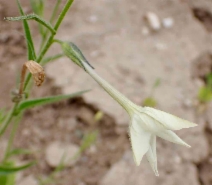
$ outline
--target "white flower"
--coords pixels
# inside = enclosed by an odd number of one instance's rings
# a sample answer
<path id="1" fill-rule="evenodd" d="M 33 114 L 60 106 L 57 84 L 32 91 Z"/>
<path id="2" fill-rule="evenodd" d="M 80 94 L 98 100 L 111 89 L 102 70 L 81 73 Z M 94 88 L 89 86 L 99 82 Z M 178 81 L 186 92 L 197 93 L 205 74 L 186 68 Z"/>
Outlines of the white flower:
<path id="1" fill-rule="evenodd" d="M 115 89 L 103 79 L 99 76 L 97 74 L 88 64 L 83 62 L 83 65 L 88 74 L 90 74 L 93 78 L 128 112 L 131 118 L 131 122 L 129 126 L 129 134 L 131 142 L 132 149 L 136 165 L 139 165 L 142 159 L 145 154 L 156 176 L 158 176 L 157 164 L 156 145 L 156 136 L 177 144 L 183 145 L 189 147 L 191 147 L 177 136 L 172 130 L 179 130 L 183 128 L 187 128 L 197 126 L 196 124 L 182 119 L 168 113 L 148 107 L 141 107 L 136 105 L 129 100 L 123 95 Z"/>
<path id="2" fill-rule="evenodd" d="M 145 154 L 156 176 L 158 176 L 157 164 L 156 145 L 156 136 L 177 144 L 183 145 L 189 147 L 191 147 L 177 136 L 172 130 L 179 130 L 183 128 L 187 128 L 197 126 L 196 124 L 182 119 L 162 111 L 158 110 L 148 107 L 142 107 L 138 106 L 133 103 L 109 84 L 108 82 L 103 79 L 96 73 L 91 65 L 90 65 L 81 52 L 72 42 L 69 46 L 64 44 L 65 51 L 68 52 L 67 56 L 71 58 L 76 64 L 85 69 L 86 72 L 103 88 L 109 94 L 129 113 L 131 120 L 129 127 L 129 134 L 131 142 L 132 149 L 136 165 L 140 165 L 141 160 Z"/>

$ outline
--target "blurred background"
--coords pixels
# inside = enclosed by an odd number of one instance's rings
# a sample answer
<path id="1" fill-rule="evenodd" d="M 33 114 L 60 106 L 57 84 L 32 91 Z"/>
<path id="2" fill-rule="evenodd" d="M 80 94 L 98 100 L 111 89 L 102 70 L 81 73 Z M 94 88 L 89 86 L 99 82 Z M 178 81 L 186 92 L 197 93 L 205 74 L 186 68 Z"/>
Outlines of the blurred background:
<path id="1" fill-rule="evenodd" d="M 51 95 L 72 93 L 80 90 L 93 89 L 79 98 L 28 110 L 25 114 L 16 137 L 15 146 L 28 149 L 33 152 L 17 158 L 20 163 L 32 159 L 38 161 L 36 165 L 18 174 L 17 185 L 39 185 L 39 178 L 48 178 L 60 163 L 64 150 L 69 157 L 82 146 L 84 135 L 95 131 L 97 135 L 95 141 L 80 154 L 78 158 L 71 162 L 64 163 L 65 167 L 54 174 L 54 178 L 45 184 L 60 185 L 132 185 L 139 185 L 143 184 L 154 185 L 173 185 L 177 184 L 186 185 L 212 185 L 212 74 L 212 0 L 206 0 L 107 0 L 75 0 L 59 30 L 56 38 L 65 41 L 71 41 L 78 45 L 88 60 L 95 68 L 99 74 L 130 99 L 138 105 L 152 106 L 198 124 L 198 127 L 178 131 L 177 134 L 193 148 L 187 148 L 159 139 L 157 145 L 159 177 L 155 177 L 145 157 L 138 168 L 134 163 L 128 136 L 129 117 L 125 111 L 92 80 L 85 72 L 65 57 L 49 63 L 45 66 L 46 80 L 41 88 L 33 87 L 32 97 L 40 97 Z M 11 108 L 10 92 L 16 87 L 16 78 L 20 73 L 22 65 L 27 60 L 24 36 L 21 22 L 7 22 L 2 19 L 7 16 L 18 16 L 19 14 L 16 2 L 12 0 L 0 0 L 0 107 Z M 29 21 L 35 44 L 38 48 L 40 40 L 37 22 Z M 45 0 L 45 19 L 49 18 L 56 1 L 50 0 Z M 48 52 L 48 56 L 62 52 L 59 46 L 53 45 L 52 49 Z M 32 13 L 29 2 L 22 0 L 25 13 Z M 7 135 L 1 139 L 0 146 L 1 151 L 5 150 Z M 61 2 L 65 5 L 65 0 Z"/>

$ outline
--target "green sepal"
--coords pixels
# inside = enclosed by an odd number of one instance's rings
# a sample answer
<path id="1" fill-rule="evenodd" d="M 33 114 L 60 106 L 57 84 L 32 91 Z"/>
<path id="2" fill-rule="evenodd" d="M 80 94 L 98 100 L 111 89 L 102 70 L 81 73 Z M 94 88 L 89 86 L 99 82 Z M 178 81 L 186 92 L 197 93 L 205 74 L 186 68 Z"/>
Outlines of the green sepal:
<path id="1" fill-rule="evenodd" d="M 84 56 L 80 50 L 74 43 L 70 42 L 69 43 L 67 42 L 63 42 L 61 43 L 62 49 L 65 55 L 69 58 L 76 64 L 80 67 L 84 69 L 85 70 L 83 63 L 85 62 L 86 63 L 91 67 L 94 69 L 94 67 L 90 65 L 90 64 Z"/>

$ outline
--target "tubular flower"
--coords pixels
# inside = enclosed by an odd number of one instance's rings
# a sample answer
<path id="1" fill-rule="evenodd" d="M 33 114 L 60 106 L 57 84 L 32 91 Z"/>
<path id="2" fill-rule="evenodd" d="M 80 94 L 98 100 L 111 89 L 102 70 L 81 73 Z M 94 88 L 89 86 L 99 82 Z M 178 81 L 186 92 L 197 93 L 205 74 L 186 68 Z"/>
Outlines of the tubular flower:
<path id="1" fill-rule="evenodd" d="M 148 107 L 144 107 L 138 106 L 132 102 L 128 99 L 122 94 L 114 88 L 106 81 L 99 76 L 94 70 L 94 69 L 83 56 L 80 57 L 75 57 L 73 60 L 73 56 L 71 59 L 86 71 L 103 89 L 123 107 L 128 113 L 131 119 L 129 126 L 129 136 L 131 141 L 131 145 L 135 162 L 138 167 L 142 159 L 145 154 L 156 176 L 158 176 L 157 164 L 156 145 L 156 136 L 157 136 L 171 142 L 189 147 L 191 147 L 177 136 L 172 130 L 179 130 L 183 128 L 187 128 L 197 126 L 196 124 L 182 119 L 168 113 Z M 77 52 L 76 56 L 79 54 L 79 50 L 72 42 L 69 49 L 74 53 Z M 79 55 L 82 55 L 81 51 Z"/>

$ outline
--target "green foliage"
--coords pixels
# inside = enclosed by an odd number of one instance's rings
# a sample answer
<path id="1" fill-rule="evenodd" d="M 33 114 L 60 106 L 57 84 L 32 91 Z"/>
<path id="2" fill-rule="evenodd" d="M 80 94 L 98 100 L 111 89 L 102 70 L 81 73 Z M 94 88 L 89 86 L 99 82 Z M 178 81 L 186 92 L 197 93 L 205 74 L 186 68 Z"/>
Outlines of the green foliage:
<path id="1" fill-rule="evenodd" d="M 61 47 L 65 55 L 69 58 L 76 64 L 80 67 L 83 68 L 84 68 L 83 64 L 82 63 L 84 62 L 91 66 L 93 68 L 84 56 L 80 50 L 74 43 L 70 42 L 71 43 L 58 41 L 61 45 Z"/>
<path id="2" fill-rule="evenodd" d="M 13 150 L 9 152 L 7 156 L 9 157 L 18 155 L 23 154 L 32 154 L 33 152 L 32 151 L 20 148 L 15 148 L 17 149 L 13 149 Z"/>
<path id="3" fill-rule="evenodd" d="M 17 17 L 12 17 L 6 18 L 6 20 L 15 21 L 23 20 L 23 26 L 25 34 L 25 38 L 27 47 L 28 60 L 33 60 L 44 65 L 53 60 L 55 60 L 65 55 L 63 54 L 58 54 L 54 56 L 50 57 L 44 58 L 51 45 L 54 43 L 55 39 L 54 37 L 62 22 L 65 16 L 72 4 L 74 0 L 67 0 L 66 4 L 60 13 L 58 15 L 59 6 L 62 0 L 57 0 L 49 22 L 48 22 L 43 19 L 44 9 L 44 4 L 45 0 L 30 0 L 31 5 L 33 10 L 35 14 L 24 15 L 25 14 L 19 0 L 17 0 L 18 7 L 20 12 L 21 16 Z M 20 171 L 29 168 L 36 163 L 32 162 L 21 166 L 15 166 L 15 163 L 10 161 L 10 157 L 25 154 L 30 154 L 33 152 L 28 150 L 17 148 L 19 149 L 13 149 L 13 143 L 17 129 L 23 114 L 25 110 L 31 108 L 35 106 L 39 106 L 44 105 L 79 96 L 88 91 L 83 91 L 75 93 L 68 95 L 64 95 L 44 97 L 36 99 L 27 99 L 30 93 L 31 85 L 30 81 L 32 77 L 29 73 L 25 81 L 24 91 L 23 93 L 27 95 L 23 101 L 15 102 L 13 107 L 7 112 L 0 110 L 0 121 L 1 125 L 0 132 L 0 137 L 4 134 L 7 127 L 12 123 L 13 124 L 7 146 L 6 151 L 4 154 L 4 158 L 0 164 L 0 185 L 15 185 L 15 174 Z M 31 34 L 30 28 L 27 21 L 33 19 L 39 23 L 39 27 L 40 33 L 42 40 L 40 48 L 38 48 L 38 56 L 36 56 L 33 40 Z M 79 154 L 93 143 L 95 139 L 95 134 L 88 134 L 83 140 L 80 150 Z M 55 169 L 54 174 L 64 168 L 63 162 Z M 21 97 L 20 92 L 17 92 Z M 55 21 L 55 25 L 50 25 L 54 23 Z"/>
<path id="4" fill-rule="evenodd" d="M 0 176 L 0 184 L 3 185 L 15 185 L 15 176 L 16 178 L 15 173 L 11 173 L 13 174 L 1 175 Z M 14 166 L 14 162 L 10 161 L 9 163 L 8 161 L 6 165 L 9 167 L 13 167 Z"/>
<path id="5" fill-rule="evenodd" d="M 151 107 L 155 107 L 157 104 L 156 100 L 154 98 L 150 97 L 149 97 L 144 100 L 142 105 L 145 106 Z"/>
<path id="6" fill-rule="evenodd" d="M 80 154 L 92 145 L 96 140 L 98 135 L 98 131 L 94 131 L 90 133 L 89 133 L 84 136 L 80 147 L 79 154 Z"/>
<path id="7" fill-rule="evenodd" d="M 43 16 L 44 8 L 44 1 L 42 0 L 30 0 L 31 6 L 35 14 L 36 14 L 41 17 Z M 42 37 L 44 35 L 44 31 L 43 26 L 39 24 L 39 30 Z"/>
<path id="8" fill-rule="evenodd" d="M 42 16 L 43 16 L 44 8 L 44 1 L 42 0 L 30 0 L 31 6 L 33 10 L 37 15 Z"/>
<path id="9" fill-rule="evenodd" d="M 157 102 L 153 96 L 154 96 L 154 93 L 157 87 L 159 87 L 160 83 L 161 85 L 161 81 L 158 77 L 158 79 L 156 79 L 152 87 L 150 94 L 147 98 L 145 98 L 142 104 L 142 106 L 155 107 L 157 106 Z"/>
<path id="10" fill-rule="evenodd" d="M 38 106 L 44 105 L 57 102 L 63 100 L 77 97 L 81 95 L 86 92 L 88 92 L 88 90 L 84 91 L 82 91 L 75 93 L 67 95 L 65 95 L 51 96 L 42 98 L 27 100 L 22 101 L 19 105 L 17 109 L 18 111 L 22 111 L 33 107 Z"/>
<path id="11" fill-rule="evenodd" d="M 101 120 L 102 120 L 102 119 L 104 115 L 105 114 L 101 111 L 99 111 L 95 114 L 94 119 L 96 122 L 97 122 Z"/>
<path id="12" fill-rule="evenodd" d="M 53 56 L 45 58 L 41 61 L 42 66 L 43 65 L 45 65 L 50 62 L 58 59 L 64 56 L 64 54 L 58 54 Z"/>
<path id="13" fill-rule="evenodd" d="M 206 103 L 212 100 L 212 73 L 209 73 L 206 77 L 206 85 L 200 88 L 198 94 L 198 98 L 200 102 L 205 103 Z"/>
<path id="14" fill-rule="evenodd" d="M 6 17 L 3 19 L 9 21 L 13 21 L 28 20 L 34 20 L 36 21 L 47 28 L 53 33 L 51 34 L 55 34 L 56 32 L 50 23 L 46 21 L 39 16 L 35 14 L 29 14 L 27 15 L 20 16 L 18 17 Z"/>
<path id="15" fill-rule="evenodd" d="M 16 167 L 16 166 L 11 165 L 11 162 L 7 162 L 7 163 L 0 165 L 0 176 L 7 175 L 23 170 L 28 168 L 34 165 L 35 163 L 36 162 L 31 162 L 21 166 Z"/>
<path id="16" fill-rule="evenodd" d="M 6 116 L 6 114 L 4 110 L 5 109 L 0 109 L 0 124 L 3 122 Z"/>
<path id="17" fill-rule="evenodd" d="M 34 48 L 34 44 L 31 36 L 31 32 L 28 24 L 26 20 L 23 20 L 23 23 L 25 34 L 27 44 L 28 56 L 28 60 L 35 60 L 36 58 L 35 50 Z M 19 10 L 21 14 L 22 15 L 24 16 L 25 15 L 23 11 L 22 7 L 19 1 L 20 0 L 17 0 L 17 5 L 18 3 Z"/>

